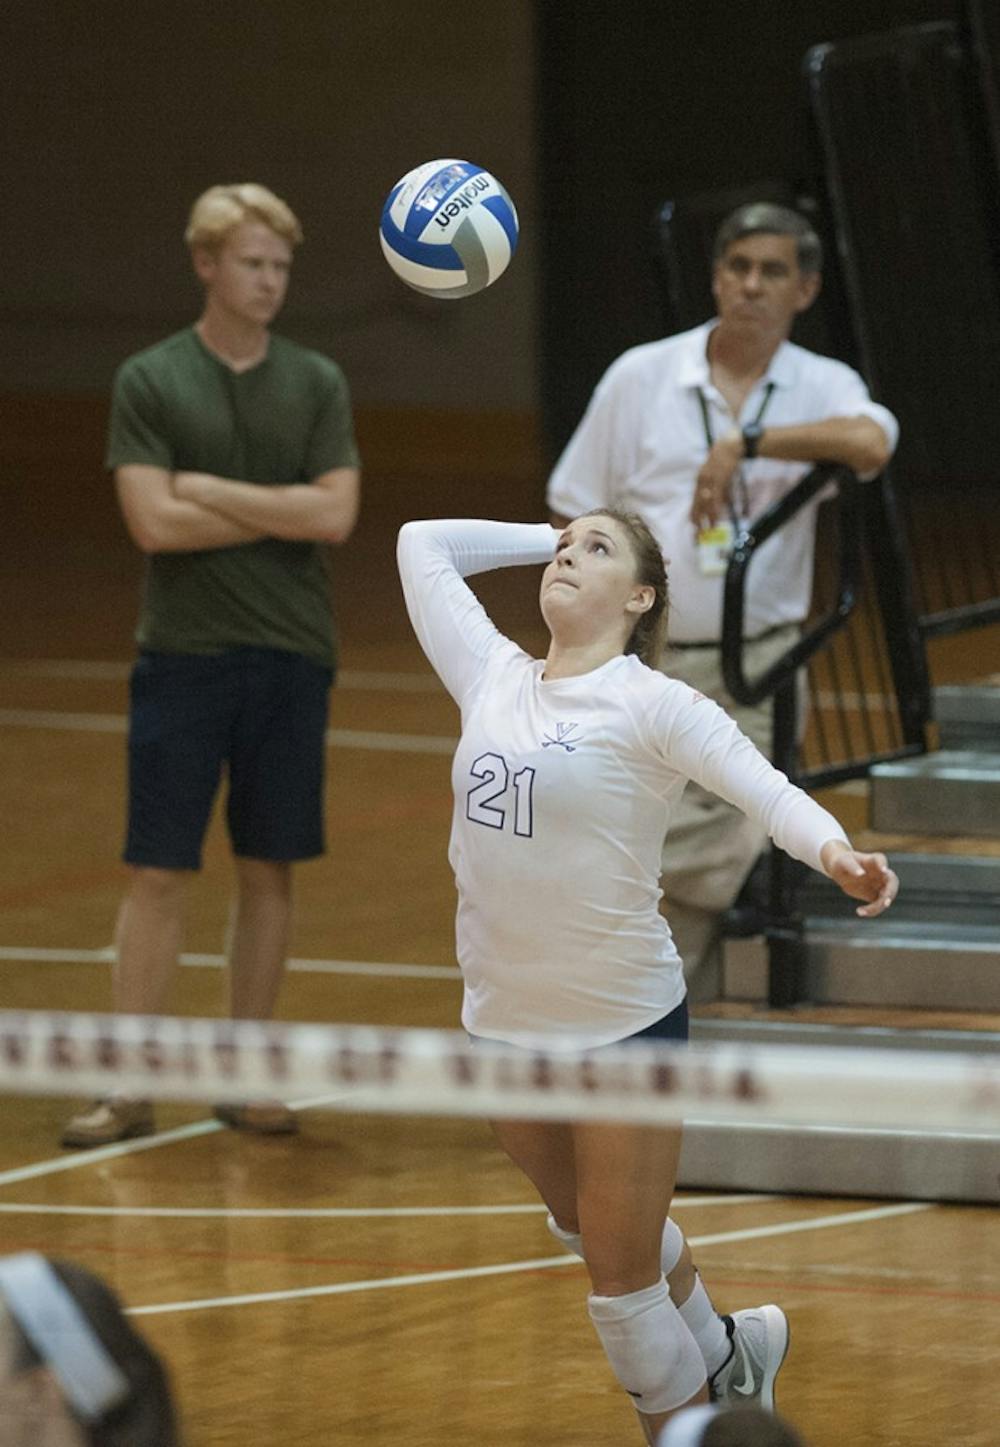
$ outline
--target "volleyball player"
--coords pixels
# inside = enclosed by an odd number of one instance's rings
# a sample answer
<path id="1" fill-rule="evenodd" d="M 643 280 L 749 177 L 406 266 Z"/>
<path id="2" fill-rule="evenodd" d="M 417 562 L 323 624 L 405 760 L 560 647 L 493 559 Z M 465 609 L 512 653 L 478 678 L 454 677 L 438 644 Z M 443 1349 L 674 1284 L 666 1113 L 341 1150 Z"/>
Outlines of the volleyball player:
<path id="1" fill-rule="evenodd" d="M 474 1039 L 592 1049 L 634 1038 L 686 1039 L 687 1013 L 682 964 L 657 906 L 661 842 L 688 778 L 719 794 L 758 820 L 780 848 L 835 880 L 869 918 L 884 911 L 899 886 L 883 855 L 855 852 L 835 819 L 773 768 L 717 705 L 650 666 L 661 654 L 667 615 L 667 585 L 662 555 L 644 523 L 631 515 L 602 510 L 572 521 L 561 533 L 545 525 L 458 520 L 408 522 L 399 536 L 399 567 L 412 624 L 428 658 L 462 711 L 462 734 L 453 761 L 454 810 L 449 856 L 458 885 L 457 950 L 464 977 L 463 1024 Z M 719 1317 L 694 1270 L 682 1233 L 668 1217 L 681 1141 L 680 1127 L 496 1121 L 498 1139 L 550 1207 L 552 1231 L 585 1259 L 591 1279 L 590 1314 L 612 1368 L 633 1401 L 648 1443 L 680 1407 L 715 1400 L 769 1406 L 789 1335 L 784 1315 L 776 1305 Z M 492 568 L 544 563 L 539 604 L 551 638 L 546 658 L 534 660 L 497 630 L 463 578 Z"/>

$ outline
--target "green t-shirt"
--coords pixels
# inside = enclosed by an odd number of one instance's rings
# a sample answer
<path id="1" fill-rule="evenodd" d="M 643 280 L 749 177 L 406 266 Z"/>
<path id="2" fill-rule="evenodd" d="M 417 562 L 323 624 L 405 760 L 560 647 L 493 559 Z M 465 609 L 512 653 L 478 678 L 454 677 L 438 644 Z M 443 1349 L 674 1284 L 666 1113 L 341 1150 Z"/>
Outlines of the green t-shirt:
<path id="1" fill-rule="evenodd" d="M 115 377 L 106 463 L 111 470 L 126 464 L 149 464 L 175 471 L 196 471 L 261 485 L 307 483 L 330 469 L 358 464 L 346 381 L 338 366 L 326 357 L 273 335 L 264 361 L 244 373 L 235 373 L 205 347 L 191 327 L 126 360 Z M 325 664 L 334 664 L 330 548 L 315 542 L 265 538 L 249 544 L 203 550 L 152 554 L 148 561 L 137 639 L 142 647 L 159 651 L 204 654 L 243 644 L 298 652 Z"/>

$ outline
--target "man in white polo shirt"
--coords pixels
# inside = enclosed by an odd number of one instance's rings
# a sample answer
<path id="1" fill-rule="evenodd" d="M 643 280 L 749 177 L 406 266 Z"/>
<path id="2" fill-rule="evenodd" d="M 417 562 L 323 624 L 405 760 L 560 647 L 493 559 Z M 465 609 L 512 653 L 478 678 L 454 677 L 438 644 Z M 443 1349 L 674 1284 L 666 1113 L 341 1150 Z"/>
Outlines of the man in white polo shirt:
<path id="1" fill-rule="evenodd" d="M 763 753 L 771 754 L 771 700 L 753 709 L 737 705 L 725 690 L 719 653 L 726 555 L 740 524 L 758 516 L 819 461 L 842 462 L 867 479 L 883 470 L 895 447 L 899 427 L 889 410 L 872 401 L 862 377 L 844 364 L 795 346 L 788 340 L 795 317 L 810 306 L 821 288 L 822 245 L 808 222 L 794 211 L 765 202 L 740 207 L 724 221 L 716 238 L 712 281 L 718 316 L 696 329 L 628 350 L 608 368 L 550 478 L 547 499 L 555 526 L 596 507 L 616 506 L 639 513 L 656 534 L 668 563 L 671 600 L 671 643 L 661 667 L 722 704 Z M 718 989 L 718 939 L 722 913 L 731 905 L 765 841 L 759 830 L 734 808 L 691 784 L 680 803 L 663 856 L 664 907 L 695 1000 L 712 997 Z M 747 673 L 753 678 L 784 653 L 797 636 L 810 604 L 817 501 L 760 549 L 748 576 L 745 618 Z"/>

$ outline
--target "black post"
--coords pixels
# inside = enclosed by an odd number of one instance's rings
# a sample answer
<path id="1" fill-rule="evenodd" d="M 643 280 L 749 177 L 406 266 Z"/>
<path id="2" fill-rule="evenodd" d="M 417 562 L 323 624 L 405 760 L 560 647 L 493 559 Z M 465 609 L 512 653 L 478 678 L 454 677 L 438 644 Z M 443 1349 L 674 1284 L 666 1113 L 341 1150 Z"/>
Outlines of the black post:
<path id="1" fill-rule="evenodd" d="M 769 1005 L 774 1008 L 788 1008 L 802 998 L 805 953 L 801 918 L 794 910 L 794 896 L 791 860 L 782 850 L 773 845 L 770 855 L 770 879 L 768 921 L 766 932 L 769 961 Z M 792 674 L 780 684 L 773 697 L 773 735 L 772 756 L 775 767 L 794 779 L 797 753 L 798 695 L 797 675 Z"/>
<path id="2" fill-rule="evenodd" d="M 930 685 L 924 640 L 921 635 L 919 611 L 914 594 L 913 566 L 907 544 L 905 527 L 896 495 L 888 477 L 884 476 L 866 488 L 866 531 L 874 581 L 897 700 L 904 743 L 926 748 L 926 725 L 932 713 Z"/>

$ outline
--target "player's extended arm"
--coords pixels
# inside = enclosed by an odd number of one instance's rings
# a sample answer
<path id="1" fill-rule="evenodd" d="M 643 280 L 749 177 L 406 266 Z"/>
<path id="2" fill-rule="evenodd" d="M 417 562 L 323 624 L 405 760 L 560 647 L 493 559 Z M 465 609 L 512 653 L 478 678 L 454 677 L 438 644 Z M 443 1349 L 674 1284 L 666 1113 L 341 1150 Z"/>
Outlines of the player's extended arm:
<path id="1" fill-rule="evenodd" d="M 180 501 L 189 501 L 218 515 L 220 519 L 254 532 L 285 539 L 341 543 L 350 535 L 358 515 L 360 494 L 360 473 L 356 467 L 339 467 L 320 474 L 309 483 L 266 486 L 194 472 L 177 472 L 173 479 L 174 493 Z"/>
<path id="2" fill-rule="evenodd" d="M 193 501 L 179 497 L 173 489 L 171 472 L 167 468 L 146 464 L 128 464 L 116 468 L 114 474 L 120 507 L 129 533 L 136 545 L 145 553 L 195 551 L 246 544 L 264 535 L 264 529 L 249 527 Z"/>
<path id="3" fill-rule="evenodd" d="M 897 895 L 899 882 L 883 854 L 858 851 L 852 846 L 838 821 L 822 806 L 773 767 L 722 708 L 695 691 L 675 691 L 673 695 L 664 692 L 663 701 L 674 713 L 660 715 L 662 722 L 654 730 L 654 738 L 667 738 L 666 759 L 682 773 L 762 824 L 774 842 L 791 855 L 834 880 L 847 895 L 863 902 L 856 912 L 865 918 L 881 914 Z"/>

